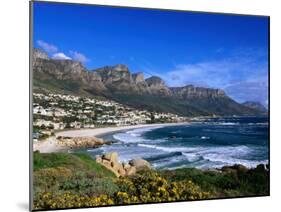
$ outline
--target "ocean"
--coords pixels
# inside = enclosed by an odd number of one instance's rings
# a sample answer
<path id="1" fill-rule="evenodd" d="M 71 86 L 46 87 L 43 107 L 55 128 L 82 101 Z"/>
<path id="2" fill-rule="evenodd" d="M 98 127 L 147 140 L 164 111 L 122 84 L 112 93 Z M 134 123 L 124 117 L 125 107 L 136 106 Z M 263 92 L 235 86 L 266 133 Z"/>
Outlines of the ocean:
<path id="1" fill-rule="evenodd" d="M 149 127 L 118 132 L 111 134 L 104 135 L 103 138 L 107 140 L 114 140 L 116 143 L 96 149 L 85 150 L 93 156 L 115 151 L 119 153 L 119 160 L 125 162 L 135 158 L 142 158 L 149 161 L 155 169 L 173 169 L 187 167 L 193 167 L 203 169 L 218 168 L 228 165 L 241 164 L 250 168 L 262 163 L 264 164 L 268 163 L 268 144 L 269 140 L 268 121 L 268 117 L 229 117 L 227 118 L 214 118 L 179 126 Z"/>

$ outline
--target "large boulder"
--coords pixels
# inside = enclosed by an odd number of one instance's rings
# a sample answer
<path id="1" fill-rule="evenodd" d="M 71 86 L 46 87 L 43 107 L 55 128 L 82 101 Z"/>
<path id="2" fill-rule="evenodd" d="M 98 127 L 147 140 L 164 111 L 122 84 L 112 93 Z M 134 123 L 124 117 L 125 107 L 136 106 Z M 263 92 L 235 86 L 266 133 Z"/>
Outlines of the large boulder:
<path id="1" fill-rule="evenodd" d="M 247 172 L 248 170 L 248 168 L 243 165 L 239 164 L 234 164 L 236 165 L 229 166 L 225 166 L 221 168 L 221 171 L 227 173 L 237 174 L 237 172 L 241 173 L 242 172 Z"/>
<path id="2" fill-rule="evenodd" d="M 122 164 L 124 169 L 126 170 L 130 168 L 131 166 L 131 165 L 127 163 L 124 163 Z"/>
<path id="3" fill-rule="evenodd" d="M 126 175 L 128 176 L 135 175 L 137 170 L 136 171 L 136 167 L 132 166 L 127 169 L 126 170 Z"/>
<path id="4" fill-rule="evenodd" d="M 117 162 L 118 160 L 118 153 L 116 152 L 112 152 L 110 153 L 106 153 L 106 154 L 102 156 L 102 159 L 106 160 L 111 161 Z"/>
<path id="5" fill-rule="evenodd" d="M 126 175 L 126 171 L 122 168 L 121 168 L 117 170 L 118 174 L 121 176 L 125 176 Z"/>
<path id="6" fill-rule="evenodd" d="M 59 136 L 57 137 L 58 143 L 61 147 L 62 146 L 73 148 L 96 148 L 102 146 L 100 145 L 108 144 L 108 142 L 103 140 L 103 139 L 92 137 L 67 137 Z"/>
<path id="7" fill-rule="evenodd" d="M 130 163 L 120 163 L 118 160 L 118 153 L 116 152 L 110 152 L 112 153 L 107 153 L 101 156 L 97 156 L 96 158 L 96 162 L 102 165 L 114 173 L 117 177 L 124 176 L 130 176 L 136 174 L 137 171 L 144 169 L 149 169 L 152 167 L 151 166 L 148 161 L 141 159 L 134 159 L 130 161 L 128 162 Z"/>
<path id="8" fill-rule="evenodd" d="M 232 167 L 237 170 L 239 172 L 247 172 L 248 170 L 249 169 L 245 166 L 240 164 L 237 164 Z"/>
<path id="9" fill-rule="evenodd" d="M 147 169 L 145 168 L 151 169 L 151 166 L 149 162 L 143 159 L 139 158 L 140 159 L 134 159 L 129 161 L 129 165 L 130 165 L 136 168 L 137 172 L 138 170 Z"/>
<path id="10" fill-rule="evenodd" d="M 96 162 L 99 163 L 103 162 L 102 161 L 102 160 L 101 156 L 97 156 L 96 158 Z"/>
<path id="11" fill-rule="evenodd" d="M 266 168 L 264 164 L 259 164 L 258 166 L 257 164 L 256 170 L 260 172 L 262 172 L 266 171 Z"/>

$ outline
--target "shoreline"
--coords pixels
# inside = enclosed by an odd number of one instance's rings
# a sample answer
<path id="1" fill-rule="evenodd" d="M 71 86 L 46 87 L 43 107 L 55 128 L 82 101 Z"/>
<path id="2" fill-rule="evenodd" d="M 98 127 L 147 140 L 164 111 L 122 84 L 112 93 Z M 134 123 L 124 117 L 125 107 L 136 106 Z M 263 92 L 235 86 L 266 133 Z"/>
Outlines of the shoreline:
<path id="1" fill-rule="evenodd" d="M 33 142 L 33 151 L 40 151 L 41 153 L 45 153 L 58 152 L 71 150 L 71 148 L 67 147 L 60 146 L 56 138 L 58 136 L 75 138 L 76 137 L 94 137 L 98 138 L 107 134 L 123 131 L 127 130 L 143 128 L 150 127 L 154 128 L 152 127 L 158 128 L 156 127 L 174 126 L 178 126 L 183 125 L 190 124 L 190 122 L 182 122 L 178 123 L 168 123 L 150 124 L 132 125 L 124 126 L 106 127 L 102 128 L 84 129 L 79 129 L 60 131 L 55 133 L 55 136 L 48 137 L 47 139 L 35 142 Z"/>
<path id="2" fill-rule="evenodd" d="M 60 146 L 59 144 L 58 146 L 57 140 L 55 136 L 51 136 L 43 140 L 35 142 L 33 142 L 33 152 L 36 151 L 40 151 L 40 153 L 48 153 L 57 152 L 68 151 L 70 148 Z"/>
<path id="3" fill-rule="evenodd" d="M 135 129 L 150 127 L 157 127 L 174 126 L 178 126 L 183 125 L 190 124 L 190 122 L 182 122 L 178 123 L 169 123 L 149 124 L 133 125 L 123 126 L 111 127 L 99 128 L 87 129 L 71 130 L 61 131 L 55 134 L 57 135 L 55 136 L 72 137 L 98 137 L 103 136 L 106 134 L 114 133 L 116 132 L 128 130 Z"/>

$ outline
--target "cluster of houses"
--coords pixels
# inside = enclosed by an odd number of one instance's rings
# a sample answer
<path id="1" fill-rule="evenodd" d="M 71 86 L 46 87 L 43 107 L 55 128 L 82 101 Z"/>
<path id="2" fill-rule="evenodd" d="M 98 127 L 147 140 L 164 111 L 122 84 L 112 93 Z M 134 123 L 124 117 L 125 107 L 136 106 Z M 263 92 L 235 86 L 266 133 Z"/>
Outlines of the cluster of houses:
<path id="1" fill-rule="evenodd" d="M 33 119 L 34 135 L 35 139 L 40 138 L 40 136 L 49 136 L 56 130 L 62 130 L 66 128 L 90 128 L 110 126 L 121 126 L 143 124 L 150 123 L 173 122 L 180 122 L 185 121 L 186 117 L 181 117 L 175 114 L 169 113 L 149 112 L 151 111 L 134 109 L 111 100 L 104 100 L 60 94 L 48 93 L 33 93 Z"/>

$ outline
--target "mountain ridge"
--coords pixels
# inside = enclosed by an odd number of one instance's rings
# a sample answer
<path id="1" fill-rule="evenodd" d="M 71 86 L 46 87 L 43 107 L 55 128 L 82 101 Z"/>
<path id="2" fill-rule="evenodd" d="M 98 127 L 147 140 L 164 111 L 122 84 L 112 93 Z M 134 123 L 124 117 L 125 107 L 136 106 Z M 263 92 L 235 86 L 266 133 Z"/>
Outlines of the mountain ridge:
<path id="1" fill-rule="evenodd" d="M 247 107 L 257 109 L 261 111 L 267 112 L 268 110 L 264 105 L 259 102 L 255 101 L 246 101 L 241 104 Z"/>
<path id="2" fill-rule="evenodd" d="M 258 108 L 251 108 L 238 103 L 226 95 L 224 91 L 220 89 L 197 87 L 192 85 L 188 85 L 181 87 L 168 87 L 163 79 L 157 76 L 152 76 L 145 79 L 143 72 L 131 73 L 128 67 L 123 64 L 119 64 L 112 66 L 105 66 L 100 68 L 89 70 L 84 67 L 81 62 L 70 60 L 55 60 L 46 56 L 47 54 L 41 50 L 35 49 L 33 55 L 33 70 L 35 89 L 42 87 L 46 88 L 50 88 L 56 91 L 65 92 L 82 95 L 102 96 L 136 108 L 143 108 L 166 112 L 172 112 L 187 116 L 208 115 L 250 115 L 263 114 Z"/>

